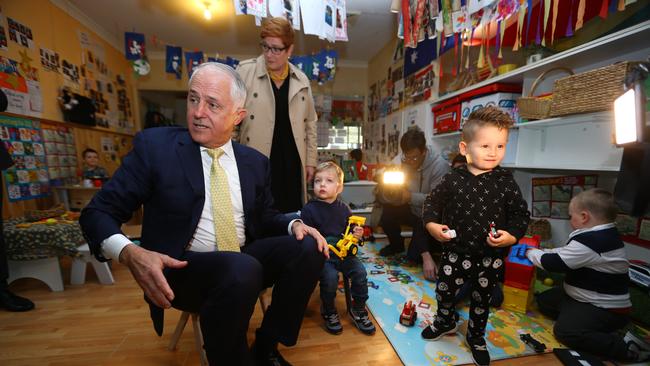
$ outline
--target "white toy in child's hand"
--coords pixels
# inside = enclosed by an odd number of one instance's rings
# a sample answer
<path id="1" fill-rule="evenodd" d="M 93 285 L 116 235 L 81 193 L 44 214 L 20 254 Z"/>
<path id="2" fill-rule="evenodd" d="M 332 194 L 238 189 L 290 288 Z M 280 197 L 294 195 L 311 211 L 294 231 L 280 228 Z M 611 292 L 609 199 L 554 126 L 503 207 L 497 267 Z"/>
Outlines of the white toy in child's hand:
<path id="1" fill-rule="evenodd" d="M 451 229 L 445 229 L 444 231 L 443 229 L 443 234 L 446 234 L 449 239 L 457 238 L 455 237 L 457 236 L 455 230 Z"/>

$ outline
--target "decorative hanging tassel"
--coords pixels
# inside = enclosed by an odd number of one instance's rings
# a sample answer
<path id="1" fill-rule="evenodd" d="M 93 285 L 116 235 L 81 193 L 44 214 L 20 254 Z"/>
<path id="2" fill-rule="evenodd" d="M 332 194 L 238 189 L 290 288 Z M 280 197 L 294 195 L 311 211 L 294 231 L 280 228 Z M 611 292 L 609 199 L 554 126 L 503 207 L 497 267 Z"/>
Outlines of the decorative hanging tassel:
<path id="1" fill-rule="evenodd" d="M 579 0 L 578 10 L 577 13 L 575 29 L 576 31 L 582 28 L 584 20 L 585 8 L 585 4 L 586 0 Z"/>
<path id="2" fill-rule="evenodd" d="M 573 17 L 572 15 L 573 13 L 574 0 L 571 0 L 571 4 L 570 6 L 568 19 L 566 33 L 565 31 L 565 36 L 568 37 L 573 36 Z"/>
<path id="3" fill-rule="evenodd" d="M 543 26 L 542 43 L 541 41 L 542 46 L 546 46 L 546 34 L 548 23 L 550 12 L 551 4 L 551 0 L 542 0 L 544 3 L 544 22 Z"/>
<path id="4" fill-rule="evenodd" d="M 558 13 L 559 4 L 559 0 L 553 0 L 553 15 L 552 22 L 551 41 L 551 45 L 554 41 L 555 37 L 555 31 L 557 23 Z"/>
<path id="5" fill-rule="evenodd" d="M 528 46 L 529 34 L 530 26 L 533 9 L 532 0 L 527 0 L 527 16 L 526 29 L 524 42 L 524 46 Z"/>

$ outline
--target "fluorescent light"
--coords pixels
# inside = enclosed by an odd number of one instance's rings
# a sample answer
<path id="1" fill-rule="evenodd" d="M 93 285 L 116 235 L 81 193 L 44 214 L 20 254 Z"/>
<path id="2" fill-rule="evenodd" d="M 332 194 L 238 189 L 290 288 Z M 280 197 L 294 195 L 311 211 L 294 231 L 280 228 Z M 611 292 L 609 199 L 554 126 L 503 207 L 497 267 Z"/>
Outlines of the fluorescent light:
<path id="1" fill-rule="evenodd" d="M 636 103 L 637 99 L 635 89 L 633 88 L 625 92 L 625 93 L 615 100 L 614 104 L 615 122 L 615 136 L 616 144 L 620 145 L 638 141 L 639 139 L 637 128 L 639 121 L 637 121 L 637 108 Z"/>

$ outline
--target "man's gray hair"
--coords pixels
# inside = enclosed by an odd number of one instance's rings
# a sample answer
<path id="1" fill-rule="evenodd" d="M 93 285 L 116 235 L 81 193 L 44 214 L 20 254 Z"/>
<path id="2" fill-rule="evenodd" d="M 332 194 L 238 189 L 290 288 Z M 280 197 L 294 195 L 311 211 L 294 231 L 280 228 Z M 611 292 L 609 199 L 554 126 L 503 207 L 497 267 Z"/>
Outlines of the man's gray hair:
<path id="1" fill-rule="evenodd" d="M 194 67 L 188 83 L 188 88 L 191 87 L 193 79 L 201 70 L 208 69 L 215 71 L 220 71 L 225 73 L 230 76 L 232 82 L 231 83 L 230 93 L 236 107 L 240 108 L 244 106 L 247 94 L 246 85 L 238 73 L 231 67 L 225 64 L 214 62 L 206 62 Z"/>

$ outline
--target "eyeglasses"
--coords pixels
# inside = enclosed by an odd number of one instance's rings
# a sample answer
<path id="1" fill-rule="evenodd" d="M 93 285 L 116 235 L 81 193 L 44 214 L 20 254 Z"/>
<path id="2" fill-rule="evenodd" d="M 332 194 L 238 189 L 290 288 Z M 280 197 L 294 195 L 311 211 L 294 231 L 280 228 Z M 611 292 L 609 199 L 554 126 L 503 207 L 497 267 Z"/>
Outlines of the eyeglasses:
<path id="1" fill-rule="evenodd" d="M 401 160 L 403 163 L 410 162 L 416 162 L 422 158 L 423 154 L 417 154 L 419 155 L 411 156 L 402 155 Z"/>
<path id="2" fill-rule="evenodd" d="M 284 47 L 280 48 L 278 47 L 274 47 L 270 46 L 263 42 L 259 44 L 260 45 L 264 53 L 271 51 L 271 53 L 275 55 L 279 55 L 282 52 L 288 48 L 289 47 Z"/>

